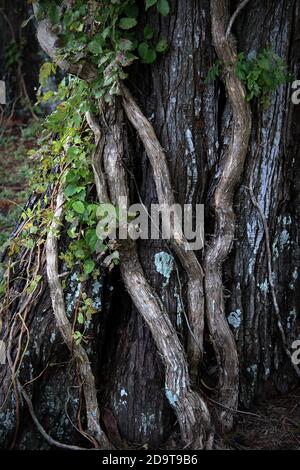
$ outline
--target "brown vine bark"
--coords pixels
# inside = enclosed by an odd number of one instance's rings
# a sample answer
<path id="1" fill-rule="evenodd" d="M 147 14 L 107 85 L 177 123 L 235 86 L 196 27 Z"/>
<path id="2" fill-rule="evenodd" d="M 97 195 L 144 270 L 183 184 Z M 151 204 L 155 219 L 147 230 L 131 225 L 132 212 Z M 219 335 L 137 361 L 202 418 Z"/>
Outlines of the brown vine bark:
<path id="1" fill-rule="evenodd" d="M 234 192 L 242 174 L 249 143 L 251 128 L 251 115 L 250 106 L 246 101 L 246 92 L 243 85 L 236 75 L 235 69 L 237 58 L 237 54 L 232 37 L 226 38 L 226 34 L 229 17 L 228 2 L 211 0 L 212 34 L 214 45 L 219 59 L 223 68 L 222 72 L 228 98 L 232 111 L 232 132 L 230 144 L 221 164 L 221 174 L 213 194 L 213 206 L 215 214 L 215 228 L 212 242 L 205 254 L 205 277 L 206 317 L 219 368 L 219 376 L 217 396 L 218 401 L 227 408 L 220 413 L 220 423 L 226 429 L 232 427 L 233 414 L 229 411 L 237 409 L 239 380 L 238 361 L 236 346 L 225 315 L 222 273 L 222 265 L 231 250 L 235 231 L 235 218 L 233 208 L 233 200 Z"/>
<path id="2" fill-rule="evenodd" d="M 59 264 L 57 240 L 61 223 L 63 219 L 63 212 L 64 196 L 62 190 L 59 188 L 56 198 L 56 207 L 54 213 L 54 218 L 50 226 L 45 246 L 47 277 L 55 320 L 59 331 L 72 356 L 76 363 L 81 385 L 83 391 L 87 420 L 87 436 L 96 448 L 104 449 L 108 449 L 112 447 L 107 438 L 100 425 L 100 415 L 98 403 L 94 376 L 91 369 L 88 356 L 83 346 L 74 342 L 72 335 L 72 327 L 67 317 L 66 313 L 63 289 L 59 277 Z"/>
<path id="3" fill-rule="evenodd" d="M 188 354 L 191 373 L 196 382 L 203 354 L 204 316 L 203 270 L 193 250 L 181 231 L 177 230 L 181 222 L 176 220 L 176 213 L 174 217 L 171 222 L 171 235 L 170 244 L 173 249 L 186 273 L 188 281 L 187 291 L 188 313 L 188 319 L 190 323 L 191 330 L 188 339 Z M 140 137 L 150 161 L 153 173 L 158 200 L 162 206 L 173 207 L 175 203 L 175 200 L 165 153 L 159 142 L 152 126 L 140 110 L 129 91 L 126 87 L 122 87 L 123 97 L 123 105 L 128 118 Z"/>

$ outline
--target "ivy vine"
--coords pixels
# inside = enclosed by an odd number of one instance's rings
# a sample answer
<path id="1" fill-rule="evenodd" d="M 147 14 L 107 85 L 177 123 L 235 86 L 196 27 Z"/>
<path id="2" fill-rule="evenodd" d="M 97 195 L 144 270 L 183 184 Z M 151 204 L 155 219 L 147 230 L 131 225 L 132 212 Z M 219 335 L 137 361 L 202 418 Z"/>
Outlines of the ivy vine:
<path id="1" fill-rule="evenodd" d="M 104 0 L 100 1 L 94 0 L 87 2 L 83 0 L 75 0 L 73 6 L 65 11 L 61 6 L 59 1 L 47 0 L 41 0 L 38 15 L 41 18 L 48 16 L 56 33 L 60 40 L 60 53 L 61 59 L 66 59 L 73 63 L 79 63 L 84 61 L 94 64 L 98 70 L 98 78 L 91 83 L 91 89 L 97 99 L 104 97 L 105 101 L 110 101 L 112 96 L 119 93 L 119 82 L 128 76 L 124 69 L 130 65 L 139 58 L 146 64 L 154 63 L 158 54 L 168 51 L 168 44 L 165 38 L 160 38 L 157 43 L 154 39 L 154 32 L 149 25 L 145 26 L 143 37 L 139 37 L 137 30 L 141 9 L 137 0 Z M 146 11 L 155 7 L 158 13 L 163 16 L 167 16 L 170 12 L 169 0 L 146 0 L 144 7 Z"/>
<path id="2" fill-rule="evenodd" d="M 257 54 L 249 54 L 247 57 L 244 52 L 239 53 L 236 64 L 236 75 L 245 85 L 247 93 L 246 100 L 250 101 L 255 98 L 259 99 L 259 100 L 265 108 L 269 106 L 271 93 L 276 90 L 279 86 L 284 84 L 290 81 L 292 77 L 288 72 L 287 67 L 283 59 L 278 56 L 271 48 L 265 48 Z M 221 73 L 221 66 L 219 62 L 216 62 L 210 70 L 206 79 L 206 83 L 213 81 L 219 77 Z"/>
<path id="3" fill-rule="evenodd" d="M 64 9 L 60 0 L 40 0 L 38 14 L 40 20 L 47 17 L 51 21 L 53 29 L 59 40 L 59 59 L 66 59 L 73 63 L 90 62 L 98 68 L 98 78 L 90 83 L 71 75 L 65 76 L 59 84 L 57 90 L 48 90 L 47 83 L 50 77 L 56 74 L 56 64 L 46 61 L 40 68 L 40 88 L 38 92 L 38 103 L 51 103 L 56 108 L 43 122 L 37 149 L 30 150 L 29 155 L 39 162 L 31 182 L 31 191 L 40 198 L 33 208 L 29 207 L 22 214 L 23 223 L 20 232 L 7 243 L 9 257 L 16 260 L 22 249 L 32 250 L 44 244 L 54 215 L 49 195 L 59 187 L 63 189 L 65 198 L 64 211 L 65 227 L 62 234 L 60 259 L 66 272 L 63 283 L 66 288 L 76 272 L 77 280 L 83 287 L 78 298 L 73 335 L 74 340 L 77 344 L 84 340 L 85 325 L 96 311 L 93 301 L 84 290 L 89 280 L 96 280 L 100 277 L 99 262 L 110 269 L 119 263 L 118 243 L 100 238 L 96 231 L 99 221 L 107 215 L 106 205 L 95 202 L 95 191 L 92 167 L 92 156 L 95 149 L 94 136 L 84 117 L 88 111 L 98 114 L 95 104 L 102 99 L 108 102 L 119 92 L 119 83 L 127 77 L 125 69 L 138 59 L 147 64 L 154 62 L 159 54 L 168 51 L 168 45 L 165 39 L 154 40 L 155 33 L 149 25 L 144 26 L 142 38 L 138 37 L 137 29 L 140 12 L 137 0 L 89 0 L 73 0 L 72 8 Z M 168 0 L 145 0 L 144 11 L 155 9 L 160 15 L 167 16 L 170 11 Z M 9 282 L 12 278 L 13 267 L 9 266 L 3 278 L 0 289 L 2 293 L 9 292 Z M 34 277 L 26 288 L 28 292 L 33 292 L 42 279 L 39 275 Z"/>

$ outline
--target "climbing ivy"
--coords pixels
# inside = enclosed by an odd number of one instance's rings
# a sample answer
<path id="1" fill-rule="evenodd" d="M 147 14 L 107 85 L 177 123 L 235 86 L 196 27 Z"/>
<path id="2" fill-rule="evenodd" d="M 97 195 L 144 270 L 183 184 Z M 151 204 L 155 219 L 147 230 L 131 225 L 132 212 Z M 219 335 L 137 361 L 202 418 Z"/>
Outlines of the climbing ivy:
<path id="1" fill-rule="evenodd" d="M 284 84 L 291 80 L 291 75 L 287 72 L 287 67 L 283 59 L 278 56 L 271 48 L 266 48 L 257 54 L 249 54 L 247 57 L 244 52 L 239 53 L 238 56 L 236 66 L 236 75 L 245 85 L 247 92 L 246 100 L 250 101 L 254 98 L 258 98 L 265 108 L 270 104 L 270 96 L 272 92 L 276 90 L 279 86 Z M 221 66 L 219 62 L 216 62 L 210 70 L 207 77 L 206 82 L 207 83 L 219 77 L 221 72 Z"/>
<path id="2" fill-rule="evenodd" d="M 62 239 L 60 244 L 63 248 L 59 256 L 66 272 L 63 283 L 67 287 L 68 281 L 75 273 L 78 281 L 82 286 L 86 286 L 88 280 L 96 280 L 100 274 L 98 267 L 100 261 L 110 269 L 119 262 L 118 243 L 99 238 L 96 230 L 98 222 L 108 214 L 106 204 L 97 204 L 92 165 L 92 157 L 94 150 L 94 136 L 86 121 L 86 112 L 98 113 L 95 103 L 102 99 L 108 102 L 119 92 L 119 83 L 128 76 L 124 70 L 134 61 L 140 59 L 145 63 L 153 63 L 159 53 L 164 53 L 169 49 L 166 39 L 154 40 L 155 33 L 148 24 L 144 27 L 142 38 L 138 37 L 137 28 L 140 11 L 137 0 L 89 0 L 73 0 L 71 8 L 64 9 L 60 0 L 39 0 L 38 20 L 48 17 L 51 22 L 53 30 L 59 39 L 59 50 L 57 59 L 67 60 L 73 63 L 89 63 L 97 67 L 98 73 L 97 79 L 89 83 L 77 77 L 69 75 L 63 78 L 56 91 L 47 89 L 47 83 L 50 76 L 56 73 L 56 64 L 49 62 L 44 63 L 40 70 L 40 88 L 38 92 L 38 103 L 51 103 L 56 108 L 44 121 L 38 143 L 38 148 L 30 151 L 29 155 L 40 162 L 31 181 L 31 190 L 40 198 L 33 208 L 27 208 L 22 215 L 23 220 L 22 231 L 8 243 L 8 254 L 12 258 L 19 254 L 22 248 L 33 249 L 44 244 L 55 213 L 48 198 L 59 187 L 63 189 L 65 199 L 64 208 L 65 227 L 61 234 Z M 84 340 L 85 322 L 90 320 L 96 310 L 91 299 L 83 289 L 79 294 L 76 309 L 76 320 L 73 335 L 76 344 Z M 171 9 L 167 0 L 145 0 L 144 11 L 152 8 L 165 17 Z M 40 275 L 26 288 L 34 290 L 41 279 Z M 2 284 L 2 291 L 8 290 L 7 286 Z M 3 282 L 7 282 L 8 275 Z"/>
<path id="3" fill-rule="evenodd" d="M 53 27 L 60 40 L 60 58 L 68 60 L 73 63 L 79 63 L 86 62 L 94 64 L 98 70 L 98 77 L 91 84 L 91 88 L 96 98 L 104 97 L 105 101 L 110 101 L 112 96 L 119 93 L 119 82 L 127 77 L 125 69 L 140 57 L 144 63 L 151 64 L 157 59 L 157 53 L 165 53 L 168 48 L 167 40 L 160 38 L 158 42 L 154 40 L 154 32 L 148 24 L 144 30 L 144 34 L 141 39 L 137 33 L 137 29 L 140 13 L 139 2 L 135 0 L 104 0 L 100 1 L 94 0 L 87 2 L 83 0 L 75 0 L 72 7 L 65 11 L 60 5 L 60 1 L 41 0 L 38 16 L 42 18 L 46 15 L 50 18 Z M 165 17 L 170 11 L 168 0 L 145 0 L 145 10 L 155 6 L 158 12 Z"/>

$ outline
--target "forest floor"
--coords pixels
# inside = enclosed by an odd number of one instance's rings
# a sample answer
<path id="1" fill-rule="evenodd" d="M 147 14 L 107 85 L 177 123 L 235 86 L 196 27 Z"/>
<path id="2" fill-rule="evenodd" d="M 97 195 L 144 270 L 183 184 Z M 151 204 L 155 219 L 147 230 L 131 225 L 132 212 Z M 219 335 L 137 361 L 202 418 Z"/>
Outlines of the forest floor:
<path id="1" fill-rule="evenodd" d="M 230 449 L 249 450 L 300 450 L 300 386 L 289 393 L 289 394 L 262 401 L 251 410 L 251 413 L 239 414 L 237 425 L 235 431 L 227 437 L 225 443 Z"/>
<path id="2" fill-rule="evenodd" d="M 10 120 L 12 121 L 2 123 L 0 131 L 0 249 L 7 240 L 22 212 L 22 209 L 28 197 L 28 191 L 33 163 L 26 153 L 35 145 L 35 141 L 38 124 L 36 121 L 24 121 L 17 119 Z"/>

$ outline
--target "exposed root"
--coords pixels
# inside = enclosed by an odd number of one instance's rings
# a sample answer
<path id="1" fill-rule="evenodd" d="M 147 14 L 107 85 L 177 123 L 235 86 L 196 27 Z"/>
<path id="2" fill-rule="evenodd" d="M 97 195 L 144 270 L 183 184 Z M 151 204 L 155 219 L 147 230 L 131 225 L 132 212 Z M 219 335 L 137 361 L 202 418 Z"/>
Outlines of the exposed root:
<path id="1" fill-rule="evenodd" d="M 77 364 L 79 375 L 81 379 L 85 402 L 86 410 L 88 432 L 96 447 L 103 449 L 110 449 L 112 447 L 100 426 L 100 414 L 98 404 L 94 377 L 91 368 L 87 354 L 83 347 L 79 344 L 75 344 L 72 337 L 72 329 L 67 317 L 65 309 L 63 290 L 59 279 L 58 264 L 57 233 L 59 229 L 63 214 L 63 205 L 64 199 L 62 191 L 59 190 L 57 197 L 54 217 L 50 227 L 46 242 L 46 251 L 47 275 L 53 311 L 57 326 L 61 334 L 64 341 L 69 349 L 74 355 Z"/>
<path id="2" fill-rule="evenodd" d="M 192 377 L 197 378 L 203 353 L 204 310 L 203 275 L 203 270 L 194 252 L 191 248 L 187 240 L 178 228 L 181 225 L 177 223 L 175 214 L 171 228 L 171 244 L 172 248 L 178 257 L 186 273 L 188 281 L 188 318 L 193 334 L 189 336 L 188 349 L 188 357 Z M 129 120 L 137 132 L 144 146 L 153 170 L 154 178 L 159 204 L 171 208 L 175 205 L 175 200 L 165 153 L 159 142 L 152 125 L 144 115 L 127 88 L 122 85 L 123 102 L 123 106 Z M 193 338 L 197 337 L 197 342 Z"/>
<path id="3" fill-rule="evenodd" d="M 251 114 L 250 107 L 245 98 L 246 96 L 245 89 L 235 73 L 235 65 L 237 58 L 236 50 L 231 41 L 226 39 L 226 26 L 228 22 L 228 3 L 218 0 L 211 0 L 212 35 L 215 48 L 219 59 L 223 67 L 225 85 L 229 101 L 232 107 L 233 117 L 232 137 L 230 145 L 222 163 L 222 173 L 214 194 L 213 205 L 215 216 L 215 227 L 213 241 L 206 251 L 205 256 L 205 288 L 207 321 L 219 368 L 219 378 L 217 400 L 228 408 L 236 409 L 238 402 L 238 359 L 235 342 L 225 316 L 222 276 L 222 264 L 230 252 L 235 232 L 235 220 L 233 208 L 233 195 L 242 173 L 247 152 L 251 129 Z M 222 428 L 230 429 L 232 425 L 232 414 L 224 410 L 219 417 Z"/>

